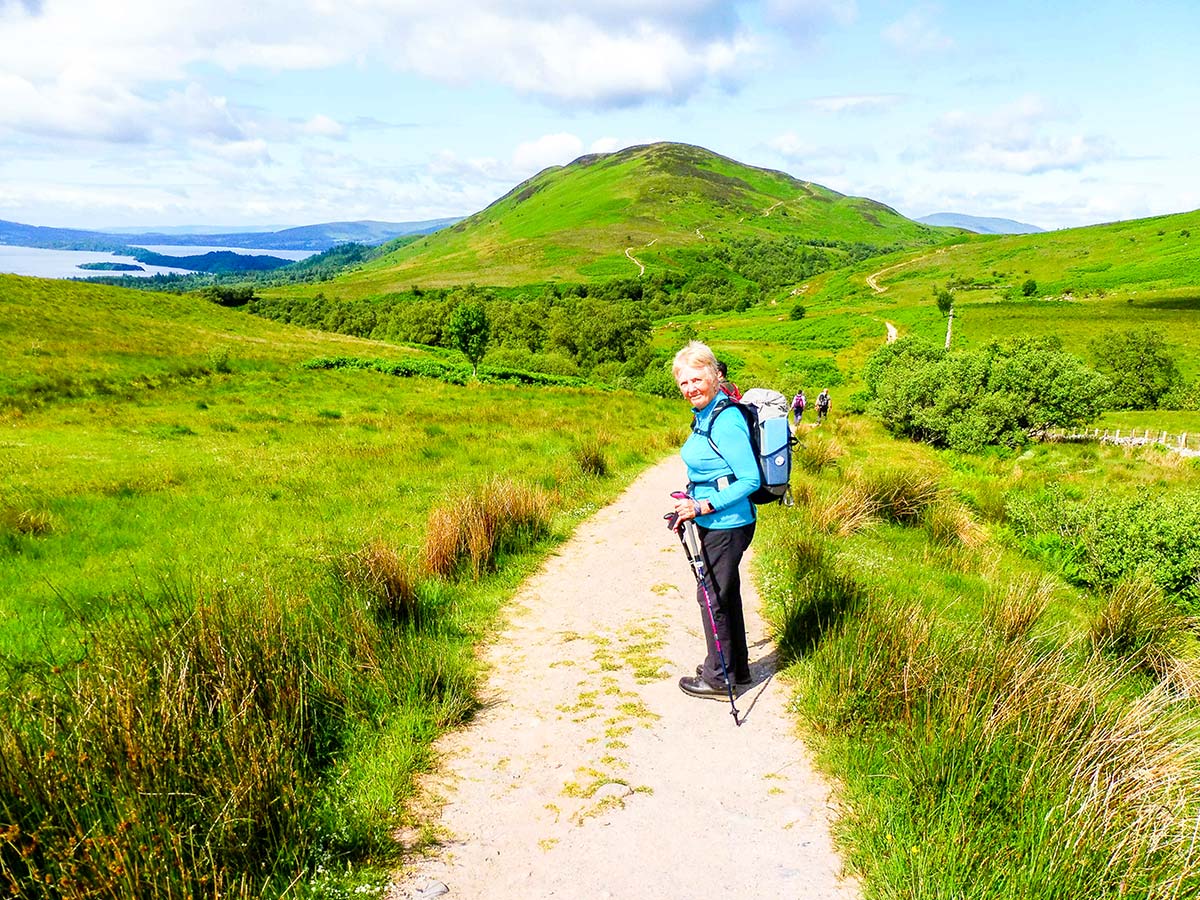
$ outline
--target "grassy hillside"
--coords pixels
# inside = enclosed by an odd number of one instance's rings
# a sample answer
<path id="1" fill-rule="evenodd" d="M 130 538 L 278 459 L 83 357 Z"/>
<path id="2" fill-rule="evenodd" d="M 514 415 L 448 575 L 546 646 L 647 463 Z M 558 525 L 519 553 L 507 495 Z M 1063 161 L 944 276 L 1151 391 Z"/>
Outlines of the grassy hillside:
<path id="1" fill-rule="evenodd" d="M 933 287 L 949 287 L 955 295 L 954 346 L 972 346 L 1015 334 L 1060 336 L 1066 349 L 1087 358 L 1089 342 L 1117 330 L 1147 326 L 1159 329 L 1169 343 L 1179 347 L 1181 367 L 1188 378 L 1200 374 L 1200 211 L 1031 235 L 983 236 L 933 250 L 898 254 L 813 278 L 803 301 L 815 309 L 865 315 L 895 323 L 901 335 L 912 333 L 943 341 L 946 325 L 933 300 Z M 1028 297 L 1022 290 L 1030 279 L 1037 285 Z M 879 290 L 866 283 L 872 274 Z"/>
<path id="2" fill-rule="evenodd" d="M 568 166 L 550 168 L 521 184 L 481 212 L 369 264 L 364 269 L 341 278 L 330 289 L 336 296 L 355 297 L 407 289 L 412 285 L 440 286 L 473 282 L 496 286 L 637 276 L 639 268 L 626 251 L 651 272 L 686 269 L 690 260 L 734 240 L 776 241 L 786 239 L 909 246 L 928 245 L 945 239 L 947 231 L 915 223 L 876 201 L 845 196 L 779 172 L 744 165 L 701 148 L 677 144 L 656 144 L 579 158 Z"/>

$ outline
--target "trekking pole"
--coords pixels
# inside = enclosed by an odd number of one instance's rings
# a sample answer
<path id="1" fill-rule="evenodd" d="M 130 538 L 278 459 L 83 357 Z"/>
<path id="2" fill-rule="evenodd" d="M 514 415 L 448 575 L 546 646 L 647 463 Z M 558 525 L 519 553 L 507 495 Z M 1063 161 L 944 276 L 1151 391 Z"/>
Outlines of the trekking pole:
<path id="1" fill-rule="evenodd" d="M 718 633 L 711 599 L 706 584 L 706 570 L 701 541 L 694 520 L 680 521 L 677 514 L 670 513 L 665 516 L 669 525 L 678 535 L 687 555 L 698 584 L 703 594 L 714 641 L 720 661 L 728 692 L 732 715 L 737 726 L 742 724 L 735 703 L 733 681 L 730 676 Z M 694 499 L 684 492 L 673 492 L 672 497 L 676 499 Z"/>

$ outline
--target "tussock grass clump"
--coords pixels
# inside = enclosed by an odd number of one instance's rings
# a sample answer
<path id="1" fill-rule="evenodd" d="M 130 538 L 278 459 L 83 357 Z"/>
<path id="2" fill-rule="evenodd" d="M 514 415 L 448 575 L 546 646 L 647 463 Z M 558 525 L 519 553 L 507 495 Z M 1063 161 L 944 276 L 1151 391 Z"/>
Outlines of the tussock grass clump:
<path id="1" fill-rule="evenodd" d="M 419 607 L 417 588 L 419 579 L 416 564 L 402 556 L 392 547 L 380 539 L 375 539 L 356 552 L 341 559 L 337 574 L 351 587 L 364 593 L 371 599 L 375 612 L 397 623 L 415 621 Z"/>
<path id="2" fill-rule="evenodd" d="M 836 493 L 827 498 L 814 497 L 809 506 L 808 511 L 813 527 L 824 534 L 844 537 L 855 533 L 879 520 L 877 505 L 860 484 L 850 482 L 841 486 Z"/>
<path id="3" fill-rule="evenodd" d="M 51 513 L 45 510 L 26 508 L 11 508 L 0 512 L 0 528 L 14 534 L 30 537 L 39 537 L 53 533 L 55 529 L 55 521 Z"/>
<path id="4" fill-rule="evenodd" d="M 551 496 L 543 490 L 498 477 L 459 496 L 446 505 L 434 508 L 429 514 L 422 554 L 422 569 L 435 577 L 450 578 L 465 564 L 469 562 L 472 574 L 477 578 L 492 567 L 498 554 L 524 549 L 549 531 L 552 512 Z"/>
<path id="5" fill-rule="evenodd" d="M 874 597 L 853 616 L 847 617 L 802 666 L 798 703 L 812 725 L 842 749 L 850 774 L 852 855 L 881 890 L 903 894 L 915 883 L 938 885 L 938 896 L 990 897 L 1043 896 L 1046 884 L 1063 897 L 1135 896 L 1156 897 L 1192 896 L 1200 887 L 1200 849 L 1195 842 L 1195 824 L 1200 813 L 1200 745 L 1192 739 L 1188 708 L 1161 686 L 1129 702 L 1116 702 L 1128 670 L 1095 653 L 1081 664 L 1071 646 L 1052 647 L 1020 637 L 1030 613 L 1014 618 L 1009 641 L 986 640 L 984 634 L 956 634 L 917 604 L 895 597 Z M 1047 588 L 1031 584 L 1013 591 L 1027 609 L 1036 608 Z"/>
<path id="6" fill-rule="evenodd" d="M 878 472 L 874 472 L 863 475 L 858 479 L 866 496 L 870 498 L 878 515 L 902 524 L 911 524 L 919 521 L 926 510 L 944 496 L 938 481 L 934 475 L 917 469 L 896 468 Z"/>
<path id="7" fill-rule="evenodd" d="M 1160 678 L 1175 670 L 1182 637 L 1192 620 L 1149 579 L 1136 577 L 1120 581 L 1105 597 L 1103 604 L 1089 624 L 1088 637 L 1093 647 L 1102 654 L 1122 660 L 1134 669 L 1149 672 Z"/>
<path id="8" fill-rule="evenodd" d="M 794 449 L 793 456 L 795 464 L 805 471 L 811 474 L 818 474 L 824 469 L 837 463 L 840 458 L 845 455 L 845 450 L 837 440 L 817 435 L 810 431 L 798 444 Z"/>
<path id="9" fill-rule="evenodd" d="M 922 517 L 926 529 L 932 542 L 936 545 L 946 548 L 961 547 L 972 550 L 980 548 L 986 542 L 986 532 L 975 520 L 964 505 L 945 496 L 939 496 L 925 508 Z"/>
<path id="10" fill-rule="evenodd" d="M 586 476 L 603 477 L 607 475 L 610 468 L 608 460 L 604 451 L 607 442 L 597 436 L 583 440 L 575 449 L 574 456 L 581 472 Z"/>
<path id="11" fill-rule="evenodd" d="M 1011 642 L 1025 637 L 1043 614 L 1053 596 L 1054 582 L 1048 577 L 1037 578 L 1022 578 L 1004 585 L 1001 589 L 994 591 L 983 607 L 983 622 L 986 629 L 1003 641 Z"/>

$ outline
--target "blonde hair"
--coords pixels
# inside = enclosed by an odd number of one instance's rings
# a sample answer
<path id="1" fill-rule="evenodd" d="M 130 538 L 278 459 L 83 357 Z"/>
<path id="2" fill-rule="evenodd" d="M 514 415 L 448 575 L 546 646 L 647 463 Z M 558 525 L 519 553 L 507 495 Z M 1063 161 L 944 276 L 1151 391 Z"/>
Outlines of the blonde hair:
<path id="1" fill-rule="evenodd" d="M 672 370 L 676 378 L 681 367 L 688 366 L 708 370 L 714 378 L 718 377 L 717 361 L 713 352 L 707 345 L 699 341 L 692 340 L 677 352 L 674 358 Z"/>

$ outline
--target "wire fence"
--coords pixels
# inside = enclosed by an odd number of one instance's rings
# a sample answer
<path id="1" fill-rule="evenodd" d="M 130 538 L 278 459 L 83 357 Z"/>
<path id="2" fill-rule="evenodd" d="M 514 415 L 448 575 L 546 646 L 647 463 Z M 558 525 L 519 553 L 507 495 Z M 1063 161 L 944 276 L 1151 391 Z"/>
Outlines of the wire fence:
<path id="1" fill-rule="evenodd" d="M 1145 428 L 1115 429 L 1092 428 L 1079 431 L 1071 431 L 1064 429 L 1049 429 L 1041 438 L 1046 441 L 1079 443 L 1086 442 L 1094 442 L 1130 446 L 1158 445 L 1190 455 L 1200 455 L 1200 433 L 1191 433 L 1185 432 L 1173 433 L 1166 430 Z"/>

